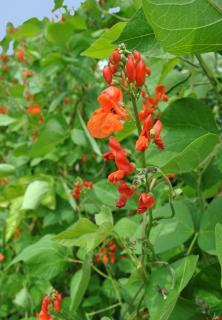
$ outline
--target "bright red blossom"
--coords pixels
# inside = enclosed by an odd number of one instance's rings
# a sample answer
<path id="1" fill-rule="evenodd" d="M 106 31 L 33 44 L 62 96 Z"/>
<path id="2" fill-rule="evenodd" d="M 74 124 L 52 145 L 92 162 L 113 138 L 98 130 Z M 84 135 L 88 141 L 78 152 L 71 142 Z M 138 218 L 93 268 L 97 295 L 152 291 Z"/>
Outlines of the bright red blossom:
<path id="1" fill-rule="evenodd" d="M 125 181 L 121 181 L 119 185 L 118 190 L 120 194 L 120 197 L 117 203 L 116 202 L 116 206 L 120 208 L 124 206 L 129 198 L 130 198 L 134 195 L 135 191 L 135 187 L 134 186 L 128 187 Z"/>
<path id="2" fill-rule="evenodd" d="M 155 200 L 154 196 L 152 195 L 154 194 L 148 193 L 150 194 L 144 193 L 142 193 L 139 198 L 138 200 L 139 206 L 139 208 L 137 210 L 138 213 L 143 213 L 148 209 L 153 207 Z"/>
<path id="3" fill-rule="evenodd" d="M 115 184 L 116 182 L 121 180 L 126 176 L 132 173 L 135 169 L 134 165 L 127 159 L 125 151 L 120 144 L 114 137 L 110 137 L 109 141 L 109 145 L 111 152 L 104 155 L 104 159 L 106 160 L 107 159 L 114 160 L 118 170 L 112 173 L 108 176 L 108 180 L 112 183 Z"/>

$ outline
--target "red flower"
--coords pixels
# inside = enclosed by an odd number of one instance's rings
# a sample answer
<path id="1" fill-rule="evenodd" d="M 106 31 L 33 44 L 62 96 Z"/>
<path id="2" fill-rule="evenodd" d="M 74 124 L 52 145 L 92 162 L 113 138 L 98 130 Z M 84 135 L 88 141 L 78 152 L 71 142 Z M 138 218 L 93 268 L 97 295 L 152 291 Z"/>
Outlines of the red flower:
<path id="1" fill-rule="evenodd" d="M 176 177 L 176 174 L 174 173 L 170 173 L 168 174 L 167 175 L 168 179 L 172 179 Z"/>
<path id="2" fill-rule="evenodd" d="M 139 198 L 138 200 L 139 204 L 139 208 L 137 210 L 138 213 L 143 213 L 148 209 L 153 207 L 155 200 L 154 196 L 150 193 L 151 194 L 142 193 Z"/>
<path id="3" fill-rule="evenodd" d="M 61 308 L 61 304 L 62 298 L 61 294 L 57 291 L 55 291 L 55 298 L 56 298 L 53 304 L 54 308 L 54 309 L 56 312 L 60 312 Z"/>
<path id="4" fill-rule="evenodd" d="M 137 141 L 136 142 L 136 150 L 143 152 L 145 151 L 148 146 L 148 144 L 151 138 L 150 135 L 150 130 L 152 126 L 152 117 L 153 116 L 149 115 L 144 122 L 143 128 Z"/>
<path id="5" fill-rule="evenodd" d="M 24 69 L 23 72 L 22 72 L 24 77 L 28 77 L 32 76 L 32 72 L 28 69 Z"/>
<path id="6" fill-rule="evenodd" d="M 31 105 L 27 106 L 27 112 L 33 115 L 41 114 L 42 112 L 42 111 L 39 105 L 37 104 L 33 104 L 35 105 Z"/>
<path id="7" fill-rule="evenodd" d="M 18 49 L 16 53 L 16 57 L 21 61 L 24 61 L 24 51 L 22 49 Z"/>
<path id="8" fill-rule="evenodd" d="M 115 205 L 120 208 L 126 205 L 127 199 L 131 198 L 134 195 L 135 191 L 135 187 L 133 186 L 131 187 L 127 186 L 126 182 L 125 181 L 121 181 L 119 185 L 118 190 L 120 194 L 120 197 L 117 203 Z"/>
<path id="9" fill-rule="evenodd" d="M 100 103 L 101 107 L 95 111 L 93 115 L 88 122 L 87 126 L 90 133 L 93 137 L 98 138 L 104 138 L 108 136 L 114 132 L 119 131 L 123 129 L 123 125 L 120 120 L 127 120 L 128 118 L 126 111 L 120 105 L 122 102 L 122 89 L 112 86 L 110 86 L 102 92 L 102 93 L 98 98 L 98 102 Z"/>
<path id="10" fill-rule="evenodd" d="M 108 180 L 112 183 L 114 184 L 118 181 L 121 180 L 127 175 L 133 172 L 135 169 L 134 165 L 127 159 L 125 151 L 120 144 L 114 137 L 110 137 L 109 142 L 109 146 L 111 151 L 110 153 L 106 153 L 104 158 L 113 160 L 114 158 L 118 170 L 112 173 L 108 176 Z"/>
<path id="11" fill-rule="evenodd" d="M 1 252 L 0 254 L 0 262 L 2 262 L 5 258 L 5 257 Z"/>
<path id="12" fill-rule="evenodd" d="M 159 120 L 157 120 L 154 125 L 150 132 L 152 137 L 154 138 L 154 142 L 158 147 L 159 149 L 163 149 L 164 147 L 163 142 L 160 136 L 161 131 L 163 126 L 161 121 Z"/>
<path id="13" fill-rule="evenodd" d="M 7 114 L 7 112 L 8 112 L 6 108 L 1 105 L 0 106 L 0 114 Z"/>

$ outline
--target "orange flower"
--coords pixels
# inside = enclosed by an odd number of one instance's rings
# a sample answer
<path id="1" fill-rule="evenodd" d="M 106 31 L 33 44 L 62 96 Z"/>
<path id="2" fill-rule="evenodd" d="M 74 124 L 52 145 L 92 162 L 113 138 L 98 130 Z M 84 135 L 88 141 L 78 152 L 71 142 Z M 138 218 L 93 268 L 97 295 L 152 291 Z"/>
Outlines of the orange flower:
<path id="1" fill-rule="evenodd" d="M 27 106 L 27 112 L 33 115 L 41 114 L 42 112 L 42 111 L 39 105 L 38 104 L 35 104 Z"/>
<path id="2" fill-rule="evenodd" d="M 98 97 L 98 101 L 101 107 L 95 111 L 93 115 L 88 122 L 87 126 L 90 133 L 93 137 L 98 138 L 104 138 L 115 132 L 119 131 L 123 129 L 123 125 L 120 120 L 127 120 L 128 118 L 126 111 L 120 105 L 122 102 L 122 89 L 112 86 L 111 86 L 101 92 L 103 93 Z"/>
<path id="3" fill-rule="evenodd" d="M 32 76 L 32 72 L 28 69 L 24 69 L 23 72 L 22 72 L 24 77 L 28 77 Z"/>
<path id="4" fill-rule="evenodd" d="M 24 61 L 24 51 L 20 48 L 19 48 L 16 53 L 17 54 L 15 54 L 18 59 L 18 60 L 23 61 Z"/>
<path id="5" fill-rule="evenodd" d="M 7 109 L 1 105 L 0 106 L 0 114 L 6 114 L 7 113 Z"/>

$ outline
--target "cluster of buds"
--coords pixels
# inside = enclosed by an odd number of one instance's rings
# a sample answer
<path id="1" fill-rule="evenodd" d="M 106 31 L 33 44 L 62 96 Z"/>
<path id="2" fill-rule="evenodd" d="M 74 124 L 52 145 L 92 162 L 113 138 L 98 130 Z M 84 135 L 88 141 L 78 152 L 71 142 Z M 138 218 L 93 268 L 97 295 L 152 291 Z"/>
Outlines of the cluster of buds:
<path id="1" fill-rule="evenodd" d="M 95 262 L 98 263 L 102 261 L 105 264 L 110 263 L 108 262 L 115 263 L 116 261 L 116 253 L 118 250 L 118 248 L 114 240 L 112 240 L 108 242 L 109 243 L 101 247 L 95 257 Z"/>
<path id="2" fill-rule="evenodd" d="M 87 188 L 88 189 L 92 189 L 93 187 L 93 183 L 90 181 L 83 180 L 82 182 L 78 181 L 74 183 L 73 196 L 73 197 L 75 200 L 79 200 L 80 196 L 82 191 Z"/>
<path id="3" fill-rule="evenodd" d="M 49 310 L 50 306 L 53 306 L 55 312 L 60 312 L 61 308 L 61 304 L 62 298 L 61 294 L 57 291 L 53 289 L 51 294 L 49 295 L 44 296 L 42 303 L 41 309 L 39 314 L 37 315 L 38 319 L 43 320 L 53 320 L 52 314 L 51 316 Z"/>
<path id="4" fill-rule="evenodd" d="M 150 75 L 150 68 L 146 65 L 139 52 L 136 50 L 131 53 L 127 51 L 125 45 L 121 44 L 118 49 L 117 47 L 109 58 L 109 65 L 104 66 L 103 71 L 103 76 L 105 80 L 109 85 L 114 83 L 114 85 L 119 84 L 121 78 L 122 85 L 127 88 L 129 84 L 134 85 L 137 87 L 144 85 L 146 77 Z"/>

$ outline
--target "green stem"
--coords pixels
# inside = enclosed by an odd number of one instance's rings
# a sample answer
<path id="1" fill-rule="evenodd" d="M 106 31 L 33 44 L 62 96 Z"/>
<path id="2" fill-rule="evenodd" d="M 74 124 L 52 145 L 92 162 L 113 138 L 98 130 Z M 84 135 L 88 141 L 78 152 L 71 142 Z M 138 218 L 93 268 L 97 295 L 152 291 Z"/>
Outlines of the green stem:
<path id="1" fill-rule="evenodd" d="M 188 249 L 186 254 L 187 256 L 190 255 L 190 254 L 192 251 L 196 241 L 199 235 L 199 234 L 200 233 L 196 232 Z"/>
<path id="2" fill-rule="evenodd" d="M 87 316 L 93 316 L 97 314 L 105 312 L 113 309 L 119 306 L 121 306 L 121 304 L 119 303 L 115 303 L 117 304 L 114 304 L 110 306 L 99 310 L 94 312 L 88 313 L 87 312 Z"/>
<path id="3" fill-rule="evenodd" d="M 209 81 L 211 84 L 216 93 L 217 96 L 220 102 L 222 103 L 222 97 L 220 91 L 218 87 L 222 88 L 220 83 L 214 75 L 208 66 L 205 62 L 201 55 L 198 55 L 197 53 L 196 57 L 198 60 L 203 71 L 209 80 Z"/>

